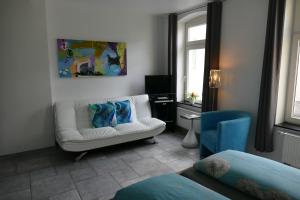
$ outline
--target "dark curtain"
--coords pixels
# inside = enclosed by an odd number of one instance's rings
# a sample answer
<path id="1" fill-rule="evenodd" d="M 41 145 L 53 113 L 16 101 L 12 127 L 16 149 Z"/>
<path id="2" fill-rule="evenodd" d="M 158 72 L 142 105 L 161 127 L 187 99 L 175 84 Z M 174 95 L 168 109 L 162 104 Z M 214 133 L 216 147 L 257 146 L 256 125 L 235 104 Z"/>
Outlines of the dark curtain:
<path id="1" fill-rule="evenodd" d="M 171 13 L 173 14 L 169 14 L 169 18 L 168 23 L 169 21 L 168 28 L 168 75 L 170 75 L 172 76 L 171 83 L 171 93 L 172 93 L 176 94 L 177 70 L 177 22 L 177 14 L 175 13 Z"/>
<path id="2" fill-rule="evenodd" d="M 222 2 L 213 2 L 208 4 L 207 9 L 207 27 L 206 34 L 205 55 L 205 59 L 204 78 L 203 83 L 202 106 L 202 112 L 217 110 L 217 105 L 218 89 L 209 89 L 209 74 L 211 69 L 219 69 L 219 62 L 220 46 L 221 26 L 222 6 Z M 214 102 L 213 100 L 214 97 Z"/>
<path id="3" fill-rule="evenodd" d="M 275 123 L 275 119 L 277 103 L 278 87 L 280 68 L 280 62 L 282 42 L 283 27 L 284 23 L 285 0 L 269 0 L 268 16 L 265 43 L 264 57 L 260 89 L 260 93 L 258 113 L 257 122 L 255 142 L 255 146 L 256 150 L 264 152 L 273 152 L 273 128 Z"/>

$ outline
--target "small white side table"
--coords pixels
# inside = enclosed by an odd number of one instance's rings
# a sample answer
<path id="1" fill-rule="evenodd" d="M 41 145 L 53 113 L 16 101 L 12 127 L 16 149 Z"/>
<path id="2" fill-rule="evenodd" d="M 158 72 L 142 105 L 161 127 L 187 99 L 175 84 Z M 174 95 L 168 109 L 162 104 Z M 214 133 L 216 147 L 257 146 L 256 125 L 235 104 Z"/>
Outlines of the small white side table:
<path id="1" fill-rule="evenodd" d="M 195 132 L 193 123 L 195 119 L 200 119 L 200 116 L 198 115 L 193 114 L 189 115 L 190 114 L 183 114 L 185 115 L 181 115 L 180 117 L 187 120 L 191 120 L 191 126 L 182 143 L 182 146 L 186 148 L 194 148 L 198 147 L 198 141 Z"/>

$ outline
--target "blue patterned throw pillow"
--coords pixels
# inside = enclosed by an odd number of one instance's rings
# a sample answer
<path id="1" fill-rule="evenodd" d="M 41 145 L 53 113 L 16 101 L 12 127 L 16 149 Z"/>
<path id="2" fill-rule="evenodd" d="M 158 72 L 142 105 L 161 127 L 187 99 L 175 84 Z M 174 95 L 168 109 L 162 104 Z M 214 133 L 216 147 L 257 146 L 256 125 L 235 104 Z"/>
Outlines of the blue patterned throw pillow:
<path id="1" fill-rule="evenodd" d="M 114 102 L 116 111 L 116 115 L 117 123 L 120 124 L 128 123 L 132 122 L 131 111 L 130 101 L 128 100 L 124 100 L 126 101 L 122 101 Z"/>
<path id="2" fill-rule="evenodd" d="M 98 128 L 110 126 L 112 127 L 116 126 L 116 111 L 115 106 L 113 103 L 109 102 L 108 103 L 100 104 L 89 104 L 88 106 L 90 113 L 90 115 L 91 123 L 94 128 Z"/>

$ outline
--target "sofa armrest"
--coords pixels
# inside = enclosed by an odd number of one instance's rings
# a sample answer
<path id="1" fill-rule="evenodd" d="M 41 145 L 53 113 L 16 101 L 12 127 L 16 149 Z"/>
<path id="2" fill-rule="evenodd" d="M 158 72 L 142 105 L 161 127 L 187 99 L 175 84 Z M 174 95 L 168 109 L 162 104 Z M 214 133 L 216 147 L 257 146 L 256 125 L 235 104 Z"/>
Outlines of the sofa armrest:
<path id="1" fill-rule="evenodd" d="M 230 149 L 242 151 L 245 151 L 246 146 L 251 122 L 251 118 L 247 117 L 237 119 L 219 122 L 218 124 L 217 147 L 217 152 Z"/>
<path id="2" fill-rule="evenodd" d="M 56 137 L 59 143 L 60 142 L 75 141 L 82 140 L 83 138 L 82 136 L 79 132 L 79 131 L 72 129 L 64 129 L 66 130 L 57 131 L 56 133 Z"/>
<path id="3" fill-rule="evenodd" d="M 57 102 L 54 107 L 55 123 L 55 127 L 56 131 L 62 131 L 71 129 L 76 130 L 77 130 L 76 119 L 76 117 L 73 103 L 71 102 Z"/>
<path id="4" fill-rule="evenodd" d="M 76 122 L 76 117 L 74 108 L 74 104 L 71 102 L 59 102 L 54 105 L 55 124 L 55 130 L 56 138 L 59 143 L 62 142 L 71 141 L 82 140 L 83 138 L 82 136 L 77 129 Z"/>

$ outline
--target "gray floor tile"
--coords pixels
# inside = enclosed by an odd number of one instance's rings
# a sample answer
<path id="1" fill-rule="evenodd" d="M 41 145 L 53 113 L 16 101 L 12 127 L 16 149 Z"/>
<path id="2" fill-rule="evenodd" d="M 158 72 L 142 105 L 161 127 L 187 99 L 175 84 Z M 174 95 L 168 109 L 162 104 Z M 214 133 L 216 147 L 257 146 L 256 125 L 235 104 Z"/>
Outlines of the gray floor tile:
<path id="1" fill-rule="evenodd" d="M 125 149 L 123 152 L 122 149 L 118 149 L 120 150 L 110 152 L 106 152 L 106 158 L 111 159 L 121 159 L 129 161 L 132 161 L 137 160 L 142 158 L 142 157 L 131 149 L 132 150 Z"/>
<path id="2" fill-rule="evenodd" d="M 106 195 L 99 198 L 96 200 L 112 200 L 114 198 L 115 194 L 108 194 L 110 195 Z"/>
<path id="3" fill-rule="evenodd" d="M 55 166 L 55 167 L 57 174 L 66 174 L 70 172 L 75 170 L 87 168 L 89 167 L 88 163 L 84 160 L 77 162 L 73 162 L 75 161 L 65 163 L 61 163 Z"/>
<path id="4" fill-rule="evenodd" d="M 11 161 L 13 160 L 7 159 L 8 160 L 3 159 L 1 160 L 0 161 L 0 181 L 1 179 L 1 178 L 11 176 L 16 175 L 16 166 L 15 162 Z"/>
<path id="5" fill-rule="evenodd" d="M 163 152 L 163 153 L 152 156 L 157 160 L 163 163 L 167 163 L 175 160 L 179 158 L 177 156 L 172 154 L 173 153 L 167 152 Z"/>
<path id="6" fill-rule="evenodd" d="M 165 151 L 158 146 L 156 145 L 149 145 L 147 146 L 135 149 L 135 153 L 136 152 L 141 156 L 145 158 L 153 157 L 153 156 L 164 152 Z"/>
<path id="7" fill-rule="evenodd" d="M 168 152 L 173 155 L 172 156 L 177 158 L 178 159 L 182 159 L 189 158 L 193 156 L 197 155 L 198 152 L 196 152 L 200 150 L 196 149 L 186 149 L 182 147 L 179 146 L 179 147 L 173 149 L 169 151 Z"/>
<path id="8" fill-rule="evenodd" d="M 124 169 L 128 168 L 128 166 L 122 159 L 108 158 L 106 159 L 95 159 L 89 160 L 90 165 L 97 171 L 97 173 L 101 174 L 104 172 L 118 171 Z"/>
<path id="9" fill-rule="evenodd" d="M 151 172 L 150 173 L 151 178 L 153 176 L 159 176 L 164 174 L 175 173 L 176 173 L 176 171 L 170 167 L 166 167 L 168 168 L 161 168 Z"/>
<path id="10" fill-rule="evenodd" d="M 158 142 L 157 146 L 159 146 L 162 150 L 166 151 L 170 151 L 178 147 L 178 145 L 175 145 L 171 143 L 167 143 L 163 142 L 165 143 L 159 142 Z"/>
<path id="11" fill-rule="evenodd" d="M 76 183 L 78 190 L 79 193 L 82 199 L 83 200 L 92 200 L 101 198 L 114 193 L 121 188 L 119 184 L 115 181 L 113 177 L 107 177 L 100 176 L 89 179 Z"/>
<path id="12" fill-rule="evenodd" d="M 139 176 L 135 171 L 128 167 L 128 168 L 123 169 L 118 171 L 113 171 L 109 173 L 119 182 L 117 183 L 123 184 L 121 183 L 126 182 L 133 179 L 138 178 Z"/>
<path id="13" fill-rule="evenodd" d="M 158 141 L 170 143 L 175 145 L 179 145 L 181 144 L 183 139 L 184 139 L 185 134 L 171 133 L 167 133 L 169 134 L 162 134 L 158 136 L 159 140 Z"/>
<path id="14" fill-rule="evenodd" d="M 24 175 L 19 175 L 5 178 L 1 179 L 0 184 L 0 195 L 21 190 L 29 189 L 30 187 L 30 179 L 28 174 L 22 174 Z"/>
<path id="15" fill-rule="evenodd" d="M 43 199 L 48 198 L 52 196 L 75 189 L 75 187 L 70 176 L 71 175 L 58 175 L 56 176 L 44 179 L 34 181 L 31 183 L 32 195 L 32 199 L 35 200 Z"/>
<path id="16" fill-rule="evenodd" d="M 130 180 L 122 183 L 121 185 L 122 187 L 126 187 L 133 184 L 144 180 L 151 177 L 150 175 L 146 175 L 146 176 L 139 177 L 135 179 Z"/>
<path id="17" fill-rule="evenodd" d="M 85 200 L 83 199 L 102 200 L 111 199 L 117 190 L 128 185 L 138 182 L 150 177 L 181 170 L 190 167 L 195 161 L 199 159 L 199 149 L 185 149 L 180 145 L 185 135 L 175 132 L 173 133 L 165 133 L 156 137 L 157 144 L 150 144 L 147 142 L 139 142 L 110 147 L 97 151 L 90 152 L 84 159 L 79 162 L 74 162 L 74 155 L 67 153 L 56 147 L 13 155 L 0 157 L 0 199 L 25 199 L 55 200 L 64 199 Z M 26 172 L 21 176 L 16 174 Z M 77 191 L 75 187 L 74 182 L 76 181 Z M 30 178 L 31 180 L 31 192 L 30 189 Z"/>
<path id="18" fill-rule="evenodd" d="M 72 177 L 75 182 L 77 182 L 90 178 L 97 176 L 97 174 L 94 169 L 90 168 L 83 168 L 85 169 L 80 169 L 72 171 L 71 174 Z"/>
<path id="19" fill-rule="evenodd" d="M 81 200 L 81 199 L 77 191 L 75 190 L 71 190 L 73 191 L 70 191 L 60 194 L 54 196 L 49 198 L 49 200 Z"/>
<path id="20" fill-rule="evenodd" d="M 44 168 L 51 166 L 51 163 L 48 157 L 36 157 L 38 158 L 23 159 L 17 160 L 17 169 L 18 173 L 30 172 L 31 171 Z"/>
<path id="21" fill-rule="evenodd" d="M 168 166 L 152 158 L 146 158 L 141 160 L 135 161 L 128 163 L 132 169 L 133 169 L 141 176 L 148 175 L 152 173 L 158 172 L 158 171 L 170 169 Z"/>
<path id="22" fill-rule="evenodd" d="M 31 181 L 38 180 L 38 179 L 42 179 L 54 176 L 56 175 L 55 169 L 53 167 L 49 167 L 44 169 L 33 171 L 30 173 Z"/>
<path id="23" fill-rule="evenodd" d="M 176 160 L 166 163 L 166 165 L 167 165 L 171 168 L 177 172 L 179 172 L 190 167 L 192 167 L 195 162 L 195 161 L 189 158 L 183 158 L 185 159 Z"/>
<path id="24" fill-rule="evenodd" d="M 30 189 L 25 189 L 27 190 L 23 190 L 15 192 L 2 195 L 0 195 L 0 200 L 31 200 L 31 194 Z"/>
<path id="25" fill-rule="evenodd" d="M 135 161 L 143 158 L 137 153 L 132 151 L 133 152 L 126 153 L 119 157 L 121 158 L 121 159 L 128 162 Z"/>
<path id="26" fill-rule="evenodd" d="M 132 150 L 126 149 L 117 149 L 115 150 L 108 150 L 104 153 L 105 157 L 110 158 L 119 158 L 123 156 L 124 154 L 132 152 Z"/>

